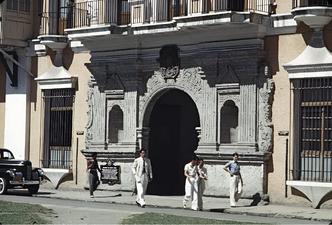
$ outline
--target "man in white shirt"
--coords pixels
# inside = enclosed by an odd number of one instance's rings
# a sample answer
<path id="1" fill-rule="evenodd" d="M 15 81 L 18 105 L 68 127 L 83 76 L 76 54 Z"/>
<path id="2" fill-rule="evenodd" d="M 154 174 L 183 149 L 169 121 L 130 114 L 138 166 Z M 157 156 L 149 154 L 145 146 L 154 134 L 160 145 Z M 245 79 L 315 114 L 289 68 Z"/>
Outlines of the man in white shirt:
<path id="1" fill-rule="evenodd" d="M 190 199 L 192 201 L 191 206 L 192 210 L 198 210 L 197 202 L 198 192 L 198 174 L 197 161 L 197 157 L 193 155 L 191 162 L 185 165 L 184 170 L 184 175 L 186 176 L 185 189 L 185 195 L 183 201 L 183 207 L 187 209 L 187 204 Z"/>
<path id="2" fill-rule="evenodd" d="M 226 171 L 230 174 L 230 203 L 231 207 L 235 207 L 242 193 L 243 189 L 243 182 L 242 177 L 240 171 L 240 166 L 238 163 L 239 154 L 235 153 L 233 155 L 233 161 L 228 162 L 225 166 L 224 169 Z"/>
<path id="3" fill-rule="evenodd" d="M 152 181 L 152 168 L 150 160 L 146 157 L 146 150 L 142 149 L 140 151 L 140 157 L 135 159 L 133 164 L 132 167 L 132 171 L 135 176 L 137 191 L 137 196 L 136 203 L 143 208 L 145 207 L 146 203 L 144 197 L 147 188 L 148 182 Z"/>

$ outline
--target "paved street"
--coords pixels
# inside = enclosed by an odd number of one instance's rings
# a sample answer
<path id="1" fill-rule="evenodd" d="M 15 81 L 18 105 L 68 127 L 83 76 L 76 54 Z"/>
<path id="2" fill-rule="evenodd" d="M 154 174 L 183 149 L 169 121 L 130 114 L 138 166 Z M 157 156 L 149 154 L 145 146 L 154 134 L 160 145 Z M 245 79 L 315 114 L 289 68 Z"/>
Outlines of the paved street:
<path id="1" fill-rule="evenodd" d="M 27 203 L 40 204 L 46 207 L 54 209 L 55 213 L 52 217 L 53 223 L 58 224 L 86 224 L 90 223 L 97 224 L 117 224 L 121 222 L 123 218 L 126 218 L 134 213 L 152 212 L 157 213 L 163 213 L 175 215 L 226 220 L 234 220 L 244 222 L 283 224 L 327 224 L 330 222 L 324 221 L 317 221 L 286 218 L 281 215 L 269 216 L 271 217 L 264 216 L 264 209 L 261 216 L 251 216 L 241 212 L 238 207 L 238 215 L 236 212 L 230 213 L 230 211 L 220 208 L 215 208 L 200 212 L 190 210 L 180 209 L 175 207 L 167 206 L 171 201 L 175 206 L 181 198 L 177 196 L 173 197 L 147 196 L 147 201 L 150 202 L 150 206 L 143 209 L 131 204 L 124 203 L 127 197 L 133 203 L 133 197 L 129 195 L 114 196 L 112 192 L 104 191 L 97 191 L 95 199 L 85 198 L 89 192 L 79 191 L 70 191 L 46 190 L 40 190 L 40 194 L 35 197 L 28 196 L 27 191 L 10 191 L 9 195 L 0 196 L 0 200 Z M 81 199 L 72 199 L 68 197 L 81 196 Z M 58 197 L 55 197 L 53 193 L 58 193 Z M 168 207 L 160 207 L 163 203 Z M 63 193 L 67 193 L 68 196 L 65 198 Z M 159 201 L 159 206 L 154 203 Z M 63 194 L 61 198 L 60 192 Z"/>

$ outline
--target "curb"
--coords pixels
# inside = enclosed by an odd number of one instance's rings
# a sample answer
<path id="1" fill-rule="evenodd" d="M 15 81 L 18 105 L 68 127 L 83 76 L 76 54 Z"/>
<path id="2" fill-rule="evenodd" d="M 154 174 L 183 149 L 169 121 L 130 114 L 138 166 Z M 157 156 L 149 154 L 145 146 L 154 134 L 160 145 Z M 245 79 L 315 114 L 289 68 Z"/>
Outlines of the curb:
<path id="1" fill-rule="evenodd" d="M 307 220 L 316 221 L 327 222 L 331 223 L 331 220 L 327 219 L 321 219 L 310 217 L 291 215 L 275 213 L 265 213 L 247 212 L 229 209 L 224 209 L 219 211 L 215 211 L 211 209 L 209 210 L 205 210 L 205 209 L 202 211 L 219 213 L 236 214 L 265 217 L 278 218 L 285 218 L 292 219 Z M 133 203 L 114 201 L 99 201 L 95 199 L 89 199 L 85 200 L 79 199 L 74 199 L 65 197 L 47 196 L 43 196 L 33 195 L 33 197 L 43 198 L 58 199 L 76 201 L 92 202 L 101 203 L 113 204 L 130 205 L 136 205 L 134 201 Z M 182 207 L 170 206 L 162 206 L 154 204 L 150 204 L 152 205 L 147 205 L 147 208 L 158 208 L 177 209 L 183 209 Z"/>

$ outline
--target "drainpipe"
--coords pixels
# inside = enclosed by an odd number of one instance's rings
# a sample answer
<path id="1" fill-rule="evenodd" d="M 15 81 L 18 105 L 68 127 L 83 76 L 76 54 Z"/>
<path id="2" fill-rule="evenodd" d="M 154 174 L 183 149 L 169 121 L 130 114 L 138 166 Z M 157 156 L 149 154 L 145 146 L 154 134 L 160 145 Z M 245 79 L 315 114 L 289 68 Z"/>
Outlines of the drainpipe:
<path id="1" fill-rule="evenodd" d="M 287 185 L 286 183 L 288 179 L 288 139 L 286 139 L 286 149 L 285 164 L 285 198 L 287 198 Z"/>
<path id="2" fill-rule="evenodd" d="M 78 180 L 78 145 L 79 139 L 77 136 L 76 141 L 76 160 L 75 165 L 76 163 L 75 172 L 75 183 L 77 186 Z"/>

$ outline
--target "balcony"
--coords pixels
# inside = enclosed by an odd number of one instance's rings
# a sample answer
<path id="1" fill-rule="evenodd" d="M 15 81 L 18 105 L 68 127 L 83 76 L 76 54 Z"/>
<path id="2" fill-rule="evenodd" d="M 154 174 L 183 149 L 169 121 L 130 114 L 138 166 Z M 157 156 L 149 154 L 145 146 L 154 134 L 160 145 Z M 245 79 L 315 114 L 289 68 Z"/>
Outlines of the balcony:
<path id="1" fill-rule="evenodd" d="M 306 7 L 313 7 L 318 6 L 327 7 L 331 7 L 332 5 L 332 0 L 293 0 L 293 8 Z"/>
<path id="2" fill-rule="evenodd" d="M 257 26 L 261 25 L 268 26 L 268 18 L 271 13 L 271 7 L 274 0 L 90 0 L 88 1 L 74 4 L 71 17 L 71 26 L 64 30 L 70 39 L 81 42 L 86 47 L 91 50 L 97 46 L 93 42 L 91 47 L 86 41 L 97 40 L 107 42 L 109 37 L 121 37 L 133 35 L 165 33 L 181 31 L 182 33 L 190 27 L 195 27 L 199 26 L 203 29 L 209 29 L 216 24 L 220 27 L 215 29 L 221 29 L 221 26 L 233 27 L 235 31 L 240 27 L 235 25 L 240 22 L 242 27 L 248 27 L 248 37 L 250 32 L 260 32 L 265 29 Z M 239 32 L 241 37 L 243 32 Z M 251 28 L 256 29 L 250 31 Z M 213 37 L 216 33 L 212 33 Z M 220 35 L 228 35 L 224 33 Z M 77 46 L 82 46 L 78 43 Z M 218 38 L 221 38 L 219 34 Z"/>
<path id="3" fill-rule="evenodd" d="M 332 0 L 293 0 L 293 8 L 292 13 L 294 17 L 294 19 L 298 22 L 303 22 L 312 28 L 321 30 L 324 26 L 330 22 L 332 18 Z"/>
<path id="4" fill-rule="evenodd" d="M 61 7 L 59 13 L 47 13 L 42 15 L 42 25 L 52 25 L 52 30 L 48 30 L 47 26 L 42 28 L 43 33 L 51 32 L 65 35 L 64 29 L 87 27 L 97 25 L 114 25 L 118 26 L 131 24 L 154 23 L 171 21 L 176 17 L 183 17 L 202 14 L 209 14 L 228 11 L 243 12 L 255 12 L 270 13 L 271 0 L 171 0 L 157 0 L 159 1 L 149 0 L 91 0 L 85 2 L 77 3 L 71 7 Z"/>

